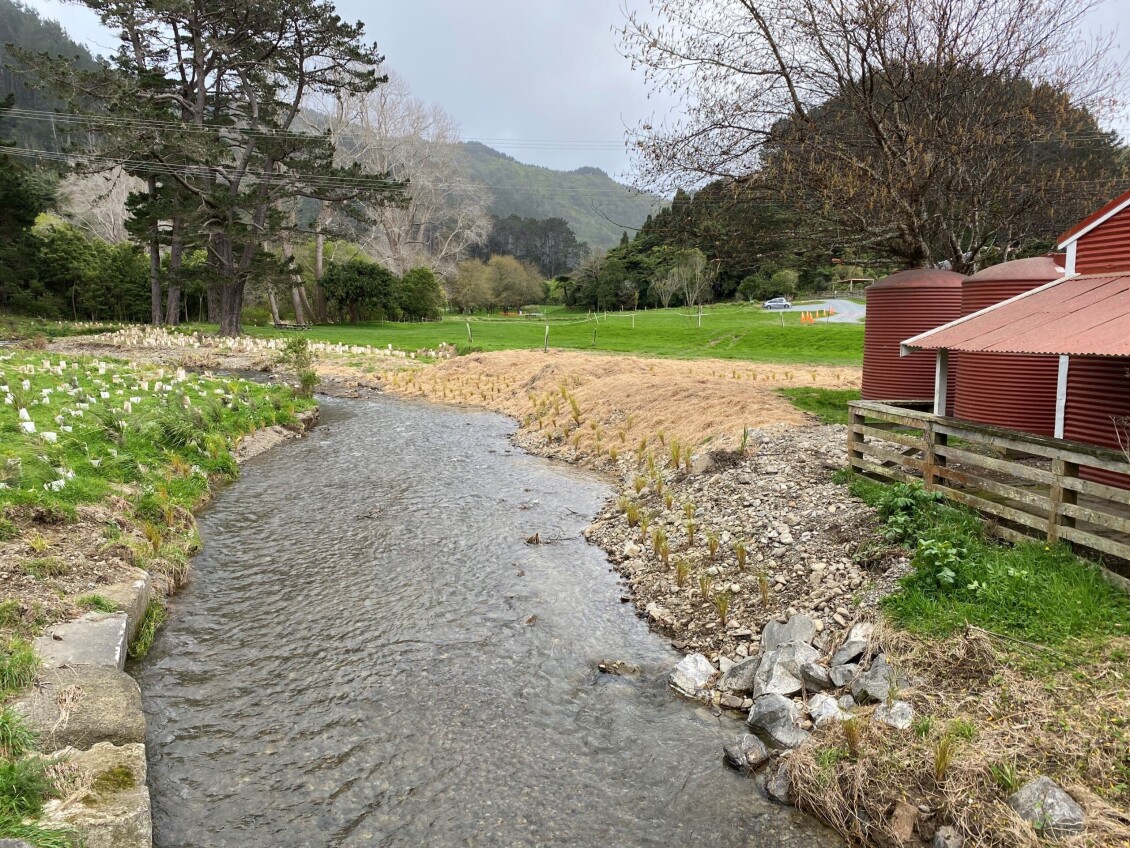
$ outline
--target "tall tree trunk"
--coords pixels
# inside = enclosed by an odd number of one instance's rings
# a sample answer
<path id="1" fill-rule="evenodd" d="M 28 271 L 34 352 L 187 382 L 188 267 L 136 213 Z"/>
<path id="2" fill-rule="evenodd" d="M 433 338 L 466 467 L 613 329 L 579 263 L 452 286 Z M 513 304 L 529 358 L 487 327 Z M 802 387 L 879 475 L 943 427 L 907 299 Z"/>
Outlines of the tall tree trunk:
<path id="1" fill-rule="evenodd" d="M 308 297 L 305 285 L 299 285 L 299 294 L 308 320 L 312 320 L 314 315 L 315 314 Z"/>
<path id="2" fill-rule="evenodd" d="M 179 277 L 181 272 L 183 253 L 183 218 L 173 218 L 170 253 L 169 274 L 169 282 L 166 312 L 166 323 L 176 327 L 180 322 L 180 304 L 181 290 Z"/>
<path id="3" fill-rule="evenodd" d="M 295 323 L 302 324 L 306 323 L 306 319 L 303 304 L 303 298 L 300 293 L 301 286 L 297 284 L 292 284 L 291 289 L 291 298 L 292 304 L 295 314 Z"/>
<path id="4" fill-rule="evenodd" d="M 220 334 L 224 336 L 237 336 L 242 335 L 241 313 L 242 307 L 244 283 L 240 280 L 228 278 L 222 285 L 221 294 Z"/>
<path id="5" fill-rule="evenodd" d="M 163 316 L 160 271 L 159 220 L 154 216 L 149 248 L 150 256 L 151 317 L 151 323 L 156 326 L 161 324 Z M 157 191 L 157 180 L 155 176 L 149 176 L 148 185 L 149 202 L 151 207 L 155 206 Z"/>
<path id="6" fill-rule="evenodd" d="M 222 286 L 218 283 L 209 283 L 206 291 L 207 301 L 207 319 L 208 323 L 218 324 L 221 323 L 222 306 Z"/>
<path id="7" fill-rule="evenodd" d="M 277 325 L 281 320 L 278 310 L 278 304 L 274 285 L 269 283 L 267 286 L 268 303 L 273 323 Z"/>
<path id="8" fill-rule="evenodd" d="M 315 237 L 314 272 L 315 287 L 314 296 L 314 312 L 317 323 L 326 323 L 328 319 L 326 298 L 321 284 L 324 274 L 325 234 L 323 228 L 323 220 L 327 213 L 328 205 L 324 201 L 314 223 Z"/>

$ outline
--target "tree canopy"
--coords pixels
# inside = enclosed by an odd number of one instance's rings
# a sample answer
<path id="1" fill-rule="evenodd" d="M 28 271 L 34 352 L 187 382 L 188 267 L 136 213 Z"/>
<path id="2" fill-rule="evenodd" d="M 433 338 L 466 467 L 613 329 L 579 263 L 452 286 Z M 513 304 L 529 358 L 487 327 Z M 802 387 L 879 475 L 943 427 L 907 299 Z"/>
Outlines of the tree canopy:
<path id="1" fill-rule="evenodd" d="M 738 181 L 792 213 L 806 242 L 874 252 L 915 265 L 947 263 L 957 271 L 973 270 L 988 252 L 1008 253 L 1034 238 L 1046 238 L 1108 199 L 1125 178 L 1125 160 L 1113 135 L 1102 132 L 1096 119 L 1117 91 L 1121 68 L 1111 62 L 1108 38 L 1089 45 L 1079 32 L 1080 20 L 1099 0 L 911 0 L 893 5 L 860 0 L 830 3 L 821 0 L 652 0 L 652 16 L 632 15 L 622 32 L 623 50 L 644 69 L 653 87 L 685 95 L 686 117 L 664 125 L 642 125 L 633 137 L 643 184 L 668 189 L 716 180 Z"/>

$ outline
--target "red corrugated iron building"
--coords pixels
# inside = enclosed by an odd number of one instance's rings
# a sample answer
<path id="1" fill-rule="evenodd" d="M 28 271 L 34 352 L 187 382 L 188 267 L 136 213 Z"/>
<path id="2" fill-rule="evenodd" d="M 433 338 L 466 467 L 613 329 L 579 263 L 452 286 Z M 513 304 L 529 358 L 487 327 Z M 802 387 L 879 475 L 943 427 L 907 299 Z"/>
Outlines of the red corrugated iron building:
<path id="1" fill-rule="evenodd" d="M 1126 449 L 1125 423 L 1130 420 L 1130 190 L 1061 235 L 1059 247 L 1066 251 L 1064 278 L 905 341 L 905 349 L 921 353 L 938 351 L 938 370 L 944 369 L 944 352 L 958 352 L 963 359 L 971 353 L 994 357 L 994 373 L 981 376 L 986 393 L 999 393 L 999 386 L 989 380 L 1006 381 L 1009 357 L 1019 354 L 1027 358 L 1053 356 L 1057 357 L 1056 416 L 1053 436 L 1114 449 Z M 1130 489 L 1130 477 L 1083 467 L 1079 476 L 1089 480 Z M 1025 400 L 1015 399 L 1016 418 L 1002 421 L 1003 426 L 1022 430 Z"/>
<path id="2" fill-rule="evenodd" d="M 962 275 L 945 270 L 913 269 L 895 273 L 866 288 L 867 308 L 862 388 L 862 398 L 866 400 L 904 400 L 927 399 L 934 396 L 935 366 L 934 356 L 918 351 L 906 357 L 900 356 L 900 343 L 909 337 L 953 320 L 961 315 Z M 951 371 L 949 398 L 954 396 L 955 373 Z"/>
<path id="3" fill-rule="evenodd" d="M 1001 426 L 1052 437 L 1055 428 L 1058 358 L 1054 356 L 1031 356 L 991 353 L 962 352 L 956 362 L 956 395 L 952 411 L 955 416 L 979 423 Z M 1015 260 L 992 266 L 966 279 L 962 285 L 961 316 L 969 315 L 1062 277 L 1064 273 L 1064 255 L 1055 255 Z"/>
<path id="4" fill-rule="evenodd" d="M 1126 440 L 1116 429 L 1116 420 L 1130 418 L 1130 359 L 1106 357 L 1084 357 L 1072 356 L 1069 363 L 1066 401 L 1062 437 L 1068 439 L 1119 449 Z M 1130 192 L 1126 192 L 1063 234 L 1060 239 L 1061 246 L 1068 249 L 1068 268 L 1080 274 L 1115 273 L 1130 273 Z M 1079 476 L 1093 481 L 1130 489 L 1130 481 L 1125 476 L 1094 469 L 1082 469 Z"/>

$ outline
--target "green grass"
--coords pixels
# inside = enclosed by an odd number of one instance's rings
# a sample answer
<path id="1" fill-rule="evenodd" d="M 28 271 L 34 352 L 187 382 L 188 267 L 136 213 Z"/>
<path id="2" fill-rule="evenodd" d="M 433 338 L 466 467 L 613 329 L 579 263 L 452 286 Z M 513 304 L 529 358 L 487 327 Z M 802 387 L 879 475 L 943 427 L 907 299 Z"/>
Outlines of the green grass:
<path id="1" fill-rule="evenodd" d="M 78 598 L 76 603 L 80 606 L 88 610 L 105 613 L 115 613 L 118 609 L 117 605 L 112 601 L 98 594 L 92 594 Z"/>
<path id="2" fill-rule="evenodd" d="M 852 389 L 830 389 L 802 387 L 800 388 L 782 389 L 778 390 L 781 395 L 789 399 L 794 406 L 803 411 L 815 415 L 823 424 L 848 424 L 847 403 L 860 398 L 860 391 Z"/>
<path id="3" fill-rule="evenodd" d="M 905 545 L 914 550 L 914 570 L 900 582 L 900 591 L 884 599 L 884 609 L 896 624 L 923 635 L 949 635 L 970 624 L 1004 635 L 1045 645 L 1057 645 L 1072 639 L 1130 635 L 1130 597 L 1104 581 L 1096 565 L 1074 555 L 1066 546 L 1051 546 L 1032 541 L 1011 546 L 986 538 L 982 519 L 970 511 L 945 504 L 916 486 L 901 484 L 889 487 L 857 477 L 852 483 L 852 492 L 875 507 L 886 522 L 883 533 L 887 541 Z"/>
<path id="4" fill-rule="evenodd" d="M 151 520 L 165 520 L 176 505 L 191 510 L 208 494 L 210 478 L 233 476 L 237 470 L 230 452 L 239 437 L 264 426 L 294 423 L 296 411 L 312 406 L 312 401 L 294 398 L 288 388 L 260 386 L 243 380 L 209 378 L 131 365 L 122 362 L 64 358 L 36 351 L 15 350 L 0 356 L 0 400 L 11 397 L 11 402 L 0 404 L 0 492 L 0 514 L 10 521 L 16 508 L 60 519 L 74 518 L 74 505 L 101 501 L 125 484 L 138 491 L 138 510 Z M 49 562 L 28 563 L 29 570 L 46 573 L 51 570 Z M 20 410 L 29 418 L 35 432 L 26 432 Z"/>
<path id="5" fill-rule="evenodd" d="M 494 316 L 449 316 L 437 323 L 375 323 L 317 326 L 304 333 L 309 339 L 329 342 L 410 350 L 433 349 L 443 342 L 455 345 L 462 350 L 542 349 L 546 324 L 550 325 L 550 347 L 684 359 L 715 358 L 780 363 L 843 365 L 858 365 L 862 362 L 863 324 L 842 323 L 800 325 L 799 313 L 771 313 L 746 305 L 723 305 L 706 308 L 700 330 L 695 316 L 678 309 L 644 311 L 633 314 L 616 312 L 590 317 L 583 313 L 547 311 L 544 319 Z M 288 331 L 248 326 L 247 332 L 258 337 L 285 337 Z M 471 324 L 472 340 L 468 341 L 467 324 Z M 211 332 L 215 327 L 199 326 Z"/>
<path id="6" fill-rule="evenodd" d="M 19 638 L 11 638 L 0 649 L 0 700 L 25 688 L 33 682 L 38 668 L 39 660 L 32 647 L 27 641 Z"/>
<path id="7" fill-rule="evenodd" d="M 135 636 L 128 648 L 128 655 L 130 659 L 137 660 L 144 658 L 152 647 L 157 631 L 166 618 L 166 609 L 162 602 L 155 598 L 149 604 Z"/>
<path id="8" fill-rule="evenodd" d="M 57 793 L 47 771 L 48 762 L 32 751 L 35 740 L 34 734 L 25 727 L 20 716 L 5 708 L 0 714 L 0 839 L 22 840 L 40 848 L 71 848 L 78 843 L 77 835 L 73 830 L 46 828 L 30 820 L 40 815 L 45 801 Z"/>
<path id="9" fill-rule="evenodd" d="M 0 313 L 0 339 L 11 340 L 33 340 L 39 338 L 48 339 L 101 332 L 108 332 L 118 329 L 121 325 L 109 322 L 94 322 L 52 321 L 41 319 Z"/>

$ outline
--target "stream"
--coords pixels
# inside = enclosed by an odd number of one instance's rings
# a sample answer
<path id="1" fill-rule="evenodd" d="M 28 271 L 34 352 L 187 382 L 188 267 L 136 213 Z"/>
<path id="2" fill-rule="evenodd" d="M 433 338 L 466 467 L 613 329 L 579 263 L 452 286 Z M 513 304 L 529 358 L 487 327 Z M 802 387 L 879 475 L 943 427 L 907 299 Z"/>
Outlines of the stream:
<path id="1" fill-rule="evenodd" d="M 835 839 L 804 815 L 764 799 L 753 782 L 722 766 L 721 743 L 743 726 L 669 692 L 665 675 L 680 657 L 620 600 L 623 588 L 600 551 L 579 536 L 611 492 L 604 480 L 511 448 L 512 422 L 504 417 L 391 399 L 361 402 L 322 398 L 322 425 L 306 438 L 258 457 L 199 518 L 204 547 L 194 561 L 192 583 L 171 603 L 169 621 L 137 668 L 147 719 L 156 848 L 335 846 L 655 846 L 707 844 L 768 847 L 834 845 Z M 602 675 L 595 666 L 603 660 L 620 660 L 640 669 L 636 675 Z M 551 544 L 526 545 L 535 532 Z"/>

